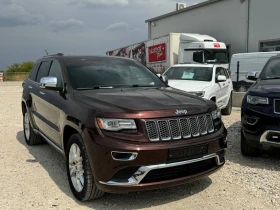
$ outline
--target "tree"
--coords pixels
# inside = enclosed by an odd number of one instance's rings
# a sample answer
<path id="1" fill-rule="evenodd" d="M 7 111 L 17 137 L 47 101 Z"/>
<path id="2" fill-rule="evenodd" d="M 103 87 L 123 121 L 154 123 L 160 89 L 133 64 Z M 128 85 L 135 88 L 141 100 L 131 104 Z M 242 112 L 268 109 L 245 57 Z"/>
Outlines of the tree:
<path id="1" fill-rule="evenodd" d="M 10 73 L 25 72 L 27 73 L 31 71 L 33 67 L 34 63 L 35 62 L 29 61 L 28 62 L 24 62 L 20 64 L 19 63 L 15 63 L 9 66 L 8 67 L 6 73 Z"/>

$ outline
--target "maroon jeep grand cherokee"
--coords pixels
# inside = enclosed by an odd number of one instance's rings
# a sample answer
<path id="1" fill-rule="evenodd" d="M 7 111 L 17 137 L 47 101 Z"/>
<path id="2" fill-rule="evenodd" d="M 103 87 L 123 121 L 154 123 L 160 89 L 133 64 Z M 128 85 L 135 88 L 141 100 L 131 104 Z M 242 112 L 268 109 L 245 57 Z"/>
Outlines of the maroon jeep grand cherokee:
<path id="1" fill-rule="evenodd" d="M 134 60 L 116 57 L 78 56 L 66 56 L 59 54 L 38 59 L 28 79 L 23 82 L 22 108 L 24 132 L 27 145 L 36 145 L 45 141 L 65 155 L 68 178 L 72 192 L 77 199 L 84 201 L 100 197 L 104 192 L 117 193 L 152 189 L 176 185 L 199 179 L 212 173 L 223 166 L 225 162 L 224 156 L 227 143 L 227 132 L 221 119 L 220 111 L 214 102 L 203 99 L 169 87 L 166 77 L 160 78 L 140 63 Z"/>

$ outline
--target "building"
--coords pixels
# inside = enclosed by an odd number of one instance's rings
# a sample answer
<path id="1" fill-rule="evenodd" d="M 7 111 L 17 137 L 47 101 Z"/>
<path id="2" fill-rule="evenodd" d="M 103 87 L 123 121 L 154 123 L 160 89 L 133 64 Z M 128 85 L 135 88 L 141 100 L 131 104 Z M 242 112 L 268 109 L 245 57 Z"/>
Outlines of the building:
<path id="1" fill-rule="evenodd" d="M 231 55 L 237 53 L 264 51 L 280 51 L 280 31 L 279 16 L 280 0 L 211 0 L 204 2 L 177 10 L 173 12 L 150 19 L 145 21 L 148 23 L 148 38 L 151 39 L 165 35 L 171 32 L 178 33 L 197 33 L 210 35 L 217 39 L 218 41 L 226 43 Z"/>

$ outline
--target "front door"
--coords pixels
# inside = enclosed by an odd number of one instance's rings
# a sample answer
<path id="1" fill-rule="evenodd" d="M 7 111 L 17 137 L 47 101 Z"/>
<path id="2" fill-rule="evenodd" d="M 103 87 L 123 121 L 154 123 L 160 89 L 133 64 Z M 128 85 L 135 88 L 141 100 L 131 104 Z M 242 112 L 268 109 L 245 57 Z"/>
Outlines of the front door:
<path id="1" fill-rule="evenodd" d="M 215 88 L 217 92 L 216 91 L 217 95 L 216 102 L 218 107 L 222 107 L 226 104 L 227 98 L 227 89 L 228 85 L 227 81 L 223 81 L 225 82 L 216 82 L 216 88 Z M 217 67 L 216 70 L 216 75 L 215 73 L 216 81 L 217 81 L 218 76 L 221 75 L 227 77 L 223 67 Z"/>
<path id="2" fill-rule="evenodd" d="M 49 115 L 48 113 L 47 119 L 50 123 L 51 126 L 48 128 L 50 129 L 49 133 L 49 137 L 54 143 L 60 147 L 62 146 L 62 142 L 60 140 L 62 139 L 60 135 L 62 132 L 60 131 L 64 128 L 62 128 L 62 121 L 63 116 L 65 116 L 64 112 L 63 107 L 66 107 L 66 103 L 67 103 L 66 99 L 59 92 L 59 91 L 52 90 L 48 90 L 48 94 L 50 97 L 50 102 L 46 104 L 48 111 Z M 62 87 L 63 87 L 63 82 L 62 69 L 60 64 L 58 60 L 53 60 L 51 66 L 48 76 L 57 78 L 57 86 Z"/>

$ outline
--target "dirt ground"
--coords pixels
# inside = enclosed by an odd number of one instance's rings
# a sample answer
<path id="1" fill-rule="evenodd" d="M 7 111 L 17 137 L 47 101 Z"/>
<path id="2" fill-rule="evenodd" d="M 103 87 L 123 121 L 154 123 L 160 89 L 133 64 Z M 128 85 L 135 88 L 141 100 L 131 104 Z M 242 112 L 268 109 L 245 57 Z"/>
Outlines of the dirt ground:
<path id="1" fill-rule="evenodd" d="M 85 203 L 81 203 L 74 199 L 68 186 L 64 161 L 63 157 L 47 144 L 34 147 L 27 146 L 23 138 L 22 117 L 20 108 L 21 96 L 21 86 L 0 86 L 0 164 L 1 168 L 0 177 L 0 209 L 97 209 L 160 209 L 164 210 L 175 209 L 228 209 L 280 209 L 280 151 L 268 152 L 257 158 L 249 158 L 243 157 L 240 153 L 240 139 L 239 135 L 240 127 L 240 109 L 235 109 L 231 116 L 223 117 L 223 120 L 229 132 L 229 143 L 226 157 L 227 161 L 224 167 L 216 173 L 199 181 L 184 185 L 165 189 L 119 195 L 107 194 L 98 200 Z"/>

